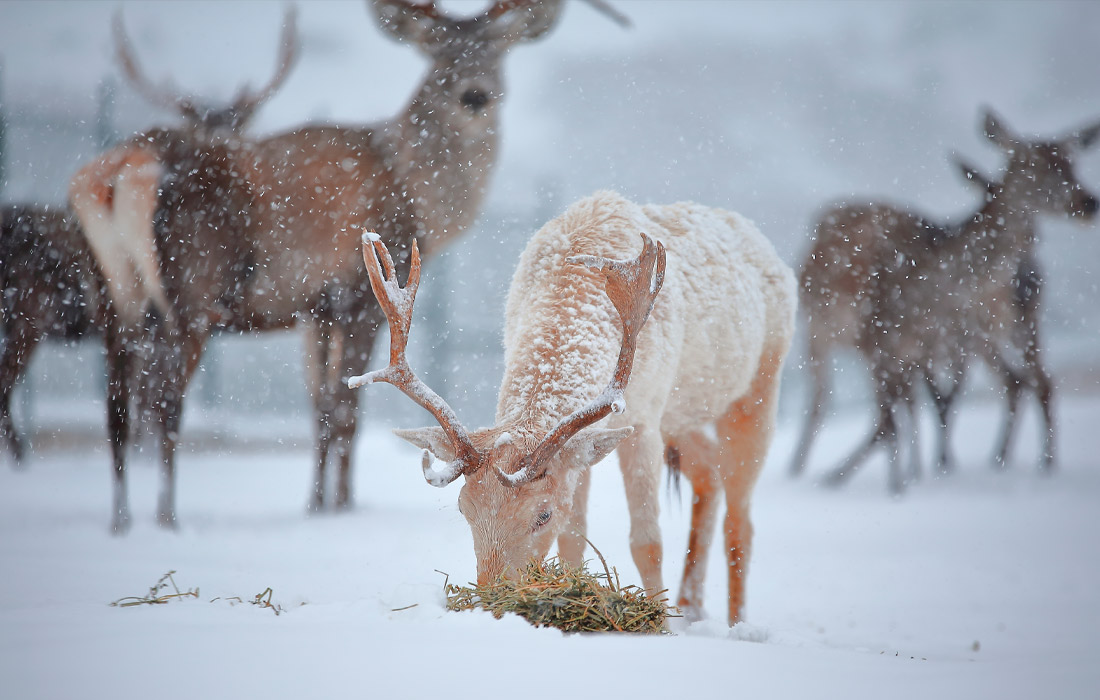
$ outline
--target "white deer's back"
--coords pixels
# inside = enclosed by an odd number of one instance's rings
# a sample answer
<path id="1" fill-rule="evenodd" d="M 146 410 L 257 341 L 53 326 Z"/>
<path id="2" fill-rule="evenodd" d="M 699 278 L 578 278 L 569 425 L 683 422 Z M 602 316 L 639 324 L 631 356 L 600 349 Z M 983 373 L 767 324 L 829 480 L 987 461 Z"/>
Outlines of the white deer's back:
<path id="1" fill-rule="evenodd" d="M 550 422 L 586 403 L 602 391 L 612 374 L 621 341 L 620 322 L 598 279 L 589 270 L 564 263 L 567 256 L 585 254 L 627 260 L 640 252 L 642 231 L 661 241 L 667 249 L 667 269 L 663 288 L 639 340 L 632 377 L 626 392 L 627 412 L 611 418 L 612 424 L 659 424 L 667 435 L 692 430 L 722 414 L 729 404 L 747 393 L 766 351 L 785 352 L 793 333 L 795 288 L 793 273 L 778 257 L 771 245 L 749 221 L 734 213 L 690 203 L 638 206 L 611 192 L 601 192 L 580 201 L 536 233 L 525 250 L 514 276 L 506 310 L 505 353 L 506 370 L 498 405 L 498 420 L 519 414 Z"/>

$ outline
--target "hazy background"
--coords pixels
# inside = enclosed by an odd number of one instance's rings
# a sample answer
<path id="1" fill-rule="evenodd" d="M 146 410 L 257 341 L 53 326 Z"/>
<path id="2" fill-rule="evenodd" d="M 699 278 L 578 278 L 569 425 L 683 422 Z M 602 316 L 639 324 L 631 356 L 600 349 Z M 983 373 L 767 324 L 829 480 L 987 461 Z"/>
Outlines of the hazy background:
<path id="1" fill-rule="evenodd" d="M 635 25 L 624 31 L 580 1 L 569 2 L 558 27 L 537 43 L 521 45 L 507 58 L 500 158 L 485 211 L 477 228 L 426 270 L 420 313 L 443 324 L 420 323 L 412 338 L 414 360 L 470 424 L 490 422 L 500 370 L 499 330 L 504 297 L 513 266 L 530 233 L 570 202 L 599 188 L 612 187 L 639 201 L 693 200 L 737 210 L 754 219 L 795 267 L 808 249 L 809 222 L 820 207 L 837 199 L 881 198 L 912 204 L 946 221 L 977 206 L 978 194 L 964 184 L 946 158 L 955 150 L 995 173 L 1001 157 L 978 133 L 980 106 L 997 108 L 1011 127 L 1027 134 L 1057 135 L 1100 118 L 1100 2 L 773 2 L 616 0 Z M 149 108 L 125 83 L 113 64 L 110 15 L 119 6 L 147 75 L 203 97 L 229 99 L 241 82 L 265 83 L 273 68 L 284 5 L 264 2 L 20 2 L 0 1 L 0 105 L 8 125 L 0 199 L 62 203 L 71 171 L 100 149 L 97 112 L 102 90 L 114 91 L 108 117 L 117 138 L 156 124 L 175 124 L 174 115 Z M 300 58 L 283 90 L 261 110 L 252 133 L 260 136 L 314 120 L 356 124 L 384 118 L 402 109 L 427 64 L 414 49 L 382 36 L 362 2 L 311 2 L 299 4 Z M 1065 393 L 1100 388 L 1100 353 L 1094 348 L 1100 317 L 1094 268 L 1100 259 L 1100 230 L 1047 219 L 1039 249 L 1046 280 L 1046 331 L 1056 376 Z M 257 338 L 223 338 L 215 342 L 193 393 L 210 412 L 302 414 L 307 399 L 300 377 L 300 346 L 292 333 Z M 49 420 L 53 398 L 101 395 L 100 343 L 77 348 L 52 347 L 37 359 L 21 406 L 38 421 Z M 398 423 L 427 422 L 386 387 L 365 397 L 369 417 Z M 802 409 L 797 353 L 790 362 L 782 415 L 791 421 Z M 1080 179 L 1100 192 L 1099 149 L 1077 159 Z M 485 2 L 440 2 L 455 13 L 476 13 Z M 845 382 L 845 397 L 858 394 L 859 382 Z M 308 436 L 308 422 L 293 422 Z"/>

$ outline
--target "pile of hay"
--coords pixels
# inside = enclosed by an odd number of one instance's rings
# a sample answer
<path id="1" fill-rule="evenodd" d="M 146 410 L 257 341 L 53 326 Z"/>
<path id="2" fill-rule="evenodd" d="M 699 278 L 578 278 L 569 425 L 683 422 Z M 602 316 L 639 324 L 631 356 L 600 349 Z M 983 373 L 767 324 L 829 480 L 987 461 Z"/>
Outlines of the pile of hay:
<path id="1" fill-rule="evenodd" d="M 469 587 L 445 584 L 448 609 L 455 611 L 471 610 L 479 607 L 489 611 L 497 618 L 508 612 L 519 614 L 536 627 L 551 626 L 567 632 L 613 631 L 654 634 L 664 632 L 665 620 L 676 612 L 658 592 L 657 597 L 649 597 L 635 585 L 621 587 L 617 579 L 606 566 L 603 574 L 590 574 L 583 565 L 579 568 L 572 567 L 555 558 L 546 561 L 531 562 L 516 580 L 500 579 L 492 584 Z"/>

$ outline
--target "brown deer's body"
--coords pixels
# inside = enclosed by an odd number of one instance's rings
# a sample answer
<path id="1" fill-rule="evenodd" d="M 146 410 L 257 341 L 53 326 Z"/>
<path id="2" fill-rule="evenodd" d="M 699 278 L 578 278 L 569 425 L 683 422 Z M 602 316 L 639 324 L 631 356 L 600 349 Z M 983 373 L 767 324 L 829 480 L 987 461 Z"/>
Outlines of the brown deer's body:
<path id="1" fill-rule="evenodd" d="M 829 476 L 831 484 L 843 481 L 859 466 L 873 447 L 884 442 L 891 450 L 890 487 L 897 493 L 906 483 L 897 461 L 897 433 L 892 411 L 897 404 L 912 404 L 914 383 L 927 379 L 953 385 L 940 394 L 952 392 L 969 358 L 983 358 L 994 367 L 1024 373 L 1026 361 L 1013 337 L 1018 334 L 1017 278 L 1024 256 L 1032 249 L 1035 215 L 1040 212 L 1088 218 L 1096 213 L 1097 199 L 1081 187 L 1073 173 L 1069 155 L 1075 148 L 1087 146 L 1096 136 L 1096 127 L 1059 141 L 1026 141 L 1010 135 L 996 118 L 986 116 L 986 135 L 1005 150 L 1009 160 L 1002 182 L 996 185 L 979 211 L 932 244 L 889 260 L 872 270 L 860 304 L 858 346 L 870 366 L 879 413 L 876 429 L 870 439 Z M 811 317 L 811 344 L 816 341 L 814 328 L 826 327 L 828 288 L 809 285 L 802 289 Z M 813 277 L 809 271 L 834 258 L 834 252 L 818 243 L 804 273 L 804 281 Z M 1052 432 L 1048 430 L 1042 465 L 1050 467 L 1053 451 Z M 805 458 L 805 450 L 816 426 L 808 425 L 795 465 Z M 913 239 L 911 230 L 885 230 L 879 235 Z M 811 362 L 820 361 L 811 350 Z M 1045 409 L 1050 426 L 1049 405 Z"/>
<path id="2" fill-rule="evenodd" d="M 75 218 L 66 208 L 25 205 L 9 205 L 0 208 L 0 331 L 4 335 L 0 340 L 0 438 L 19 466 L 24 457 L 24 444 L 13 422 L 11 404 L 14 388 L 27 369 L 38 344 L 46 338 L 73 340 L 102 333 L 106 315 L 106 297 L 102 281 L 90 250 Z"/>
<path id="3" fill-rule="evenodd" d="M 794 330 L 794 276 L 752 224 L 736 214 L 689 203 L 638 206 L 609 191 L 579 201 L 536 233 L 522 255 L 511 285 L 505 316 L 505 365 L 494 426 L 467 433 L 452 412 L 412 375 L 403 357 L 417 281 L 414 275 L 407 291 L 398 289 L 391 273 L 374 272 L 373 284 L 391 322 L 390 367 L 352 380 L 353 385 L 383 381 L 397 385 L 436 416 L 442 427 L 397 431 L 398 435 L 425 450 L 424 473 L 431 483 L 442 486 L 465 474 L 458 505 L 472 530 L 479 583 L 511 575 L 532 557 L 544 557 L 556 540 L 562 558 L 577 565 L 583 556 L 590 466 L 617 448 L 630 511 L 630 545 L 645 589 L 662 591 L 662 545 L 658 520 L 661 473 L 670 450 L 693 485 L 692 537 L 679 603 L 691 617 L 701 615 L 705 561 L 714 529 L 719 494 L 726 496 L 725 546 L 729 575 L 728 617 L 731 625 L 741 618 L 752 531 L 748 512 L 753 488 L 773 434 L 780 370 Z M 433 471 L 428 452 L 449 463 L 443 471 Z"/>
<path id="4" fill-rule="evenodd" d="M 340 381 L 349 368 L 366 362 L 382 319 L 357 256 L 360 235 L 368 228 L 382 230 L 405 256 L 413 240 L 420 239 L 430 249 L 463 232 L 477 216 L 494 162 L 500 97 L 502 93 L 501 64 L 508 48 L 517 41 L 535 39 L 552 26 L 562 6 L 558 0 L 498 2 L 476 17 L 456 21 L 435 9 L 434 4 L 414 5 L 398 0 L 376 0 L 374 6 L 380 26 L 398 39 L 416 44 L 433 63 L 407 108 L 390 121 L 366 127 L 308 126 L 258 141 L 234 143 L 229 151 L 232 177 L 229 212 L 215 196 L 193 200 L 190 218 L 201 221 L 203 212 L 219 214 L 236 228 L 238 258 L 212 247 L 204 252 L 225 265 L 240 264 L 241 275 L 222 273 L 236 291 L 227 303 L 217 303 L 218 294 L 197 294 L 216 306 L 197 313 L 239 330 L 282 328 L 304 321 L 308 331 L 307 361 L 310 365 L 317 437 L 316 469 L 309 509 L 348 507 L 352 502 L 350 461 L 358 413 L 357 394 Z M 158 518 L 164 524 L 174 524 L 173 461 L 166 451 L 164 488 Z M 188 356 L 200 354 L 211 324 L 182 317 L 177 326 L 204 329 L 189 340 Z M 338 478 L 334 497 L 326 499 L 326 466 L 337 461 Z M 236 202 L 248 201 L 247 216 L 236 216 Z M 184 372 L 181 385 L 167 388 L 174 396 L 183 392 L 188 374 Z"/>
<path id="5" fill-rule="evenodd" d="M 815 227 L 813 247 L 800 274 L 800 304 L 807 320 L 807 362 L 810 372 L 811 398 L 805 426 L 790 469 L 793 476 L 804 470 L 810 449 L 823 420 L 828 392 L 829 358 L 838 348 L 858 349 L 870 331 L 869 321 L 877 280 L 889 270 L 909 269 L 913 260 L 935 254 L 941 243 L 958 234 L 900 206 L 882 203 L 864 205 L 842 204 L 831 207 L 819 216 Z"/>
<path id="6" fill-rule="evenodd" d="M 295 56 L 296 32 L 293 11 L 287 11 L 278 65 L 273 79 L 259 91 L 241 90 L 235 101 L 221 109 L 198 105 L 193 99 L 180 97 L 156 87 L 140 72 L 118 14 L 114 26 L 119 62 L 134 87 L 153 103 L 178 111 L 184 124 L 176 129 L 149 131 L 115 147 L 78 170 L 70 182 L 70 202 L 103 277 L 109 309 L 105 324 L 108 381 L 107 416 L 114 476 L 113 531 L 124 532 L 130 524 L 125 482 L 125 454 L 131 432 L 130 400 L 140 387 L 150 395 L 162 446 L 164 482 L 157 519 L 167 526 L 174 522 L 173 471 L 182 392 L 198 360 L 201 343 L 214 324 L 227 324 L 232 311 L 239 307 L 240 283 L 250 261 L 238 235 L 243 229 L 242 212 L 250 206 L 251 191 L 231 166 L 230 155 L 243 144 L 241 133 L 258 109 L 285 81 Z M 150 364 L 140 380 L 135 369 L 140 347 L 152 345 Z M 207 282 L 211 276 L 222 280 L 223 290 L 186 287 Z M 150 312 L 160 320 L 148 337 L 147 317 Z M 181 205 L 198 208 L 178 212 Z"/>
<path id="7" fill-rule="evenodd" d="M 1033 244 L 1023 250 L 1019 266 L 1012 282 L 1011 294 L 1002 293 L 986 303 L 1005 307 L 998 317 L 1008 319 L 1003 328 L 1005 340 L 1016 362 L 995 364 L 990 367 L 1001 379 L 1005 387 L 1007 411 L 994 456 L 994 464 L 1002 468 L 1006 466 L 1009 449 L 1016 431 L 1019 402 L 1025 389 L 1035 394 L 1044 419 L 1044 446 L 1041 461 L 1049 467 L 1053 464 L 1055 437 L 1053 414 L 1054 387 L 1051 376 L 1043 360 L 1042 343 L 1040 339 L 1042 277 Z M 948 451 L 953 402 L 962 383 L 963 373 L 959 374 L 957 385 L 946 390 L 933 385 L 933 394 L 939 415 L 941 432 L 940 459 L 941 471 L 949 471 L 953 462 Z M 1002 185 L 987 179 L 971 166 L 959 160 L 959 165 L 966 179 L 980 186 L 987 197 L 997 196 Z M 1023 236 L 1024 240 L 1036 241 L 1035 219 L 1031 221 L 1033 231 Z M 996 358 L 984 358 L 994 363 Z"/>

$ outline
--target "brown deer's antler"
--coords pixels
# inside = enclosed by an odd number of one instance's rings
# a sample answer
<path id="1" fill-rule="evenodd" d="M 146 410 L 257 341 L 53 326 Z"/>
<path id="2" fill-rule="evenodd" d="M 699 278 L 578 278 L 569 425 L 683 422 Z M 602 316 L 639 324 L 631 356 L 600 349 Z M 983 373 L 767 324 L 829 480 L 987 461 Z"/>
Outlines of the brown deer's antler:
<path id="1" fill-rule="evenodd" d="M 426 480 L 434 486 L 444 487 L 462 475 L 471 473 L 481 466 L 484 456 L 473 445 L 468 433 L 446 402 L 419 379 L 408 366 L 406 352 L 414 302 L 420 276 L 420 259 L 417 243 L 413 240 L 409 276 L 405 288 L 400 286 L 392 259 L 386 247 L 376 233 L 368 233 L 363 235 L 363 256 L 372 289 L 388 320 L 390 337 L 390 360 L 386 368 L 348 379 L 348 386 L 353 389 L 376 382 L 384 382 L 393 385 L 434 416 L 450 440 L 456 456 L 441 472 L 433 471 L 431 454 L 425 449 L 422 466 Z"/>
<path id="2" fill-rule="evenodd" d="M 592 402 L 561 420 L 533 451 L 521 459 L 518 469 L 509 474 L 498 469 L 498 477 L 506 484 L 512 486 L 536 480 L 545 474 L 550 458 L 565 445 L 568 440 L 584 428 L 597 422 L 613 412 L 620 413 L 625 409 L 623 394 L 631 373 L 638 335 L 649 316 L 657 295 L 663 284 L 666 258 L 663 244 L 642 233 L 643 250 L 637 259 L 630 261 L 618 261 L 600 257 L 584 255 L 567 258 L 569 264 L 580 264 L 603 273 L 606 279 L 606 292 L 619 314 L 623 328 L 622 345 L 613 377 L 604 391 Z"/>
<path id="3" fill-rule="evenodd" d="M 122 14 L 121 9 L 116 11 L 112 22 L 117 58 L 126 76 L 137 90 L 151 103 L 169 109 L 184 111 L 193 107 L 191 100 L 153 84 L 141 71 L 133 51 L 122 20 Z"/>
<path id="4" fill-rule="evenodd" d="M 252 111 L 272 97 L 281 87 L 287 78 L 296 59 L 298 50 L 297 11 L 294 6 L 288 6 L 285 11 L 276 71 L 266 86 L 256 91 L 242 90 L 242 94 L 237 99 L 234 106 L 241 111 Z"/>
<path id="5" fill-rule="evenodd" d="M 533 0 L 499 0 L 484 12 L 483 16 L 489 19 L 495 19 L 517 8 L 528 7 L 538 4 Z M 584 0 L 588 4 L 601 13 L 606 15 L 613 21 L 624 27 L 629 27 L 632 23 L 627 16 L 614 8 L 605 0 Z"/>
<path id="6" fill-rule="evenodd" d="M 153 84 L 142 72 L 123 24 L 121 10 L 115 13 L 113 21 L 117 58 L 125 74 L 135 88 L 140 93 L 152 104 L 180 112 L 185 118 L 210 125 L 216 125 L 221 123 L 234 124 L 239 128 L 248 122 L 255 110 L 274 95 L 288 77 L 297 55 L 298 47 L 296 9 L 291 5 L 285 12 L 276 71 L 266 86 L 256 91 L 243 87 L 232 104 L 220 109 L 206 109 L 194 100 Z"/>

